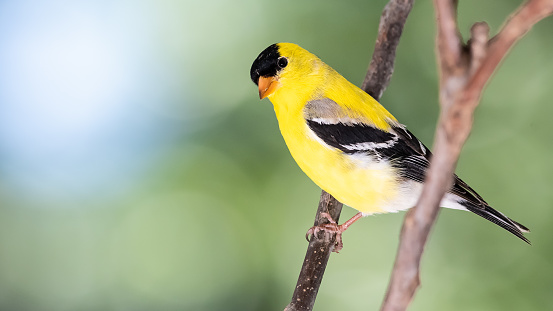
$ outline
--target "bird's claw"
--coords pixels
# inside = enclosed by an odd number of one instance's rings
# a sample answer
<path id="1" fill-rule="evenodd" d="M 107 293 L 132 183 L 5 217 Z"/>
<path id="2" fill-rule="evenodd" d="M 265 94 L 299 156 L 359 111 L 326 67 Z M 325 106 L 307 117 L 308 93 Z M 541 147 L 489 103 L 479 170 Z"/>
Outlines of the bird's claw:
<path id="1" fill-rule="evenodd" d="M 306 238 L 309 242 L 309 236 L 317 236 L 320 231 L 324 232 L 324 240 L 329 242 L 333 234 L 335 235 L 335 240 L 333 252 L 338 253 L 343 247 L 342 234 L 345 229 L 338 225 L 328 213 L 322 212 L 319 217 L 326 218 L 330 223 L 319 224 L 321 225 L 311 227 L 306 234 Z"/>

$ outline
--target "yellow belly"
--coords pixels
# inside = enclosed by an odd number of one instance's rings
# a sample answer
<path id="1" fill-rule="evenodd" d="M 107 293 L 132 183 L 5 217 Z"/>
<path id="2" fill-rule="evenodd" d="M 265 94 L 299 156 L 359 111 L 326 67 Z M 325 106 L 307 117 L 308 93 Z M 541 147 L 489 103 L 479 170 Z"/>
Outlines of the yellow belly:
<path id="1" fill-rule="evenodd" d="M 398 196 L 398 185 L 394 168 L 385 162 L 371 161 L 370 156 L 358 155 L 353 156 L 347 155 L 334 148 L 328 147 L 321 142 L 312 134 L 303 120 L 299 118 L 295 120 L 286 120 L 295 124 L 280 128 L 295 129 L 291 131 L 281 131 L 287 145 L 293 157 L 302 170 L 320 187 L 331 194 L 341 202 L 366 214 L 389 212 L 385 207 Z M 298 133 L 308 133 L 306 137 Z"/>

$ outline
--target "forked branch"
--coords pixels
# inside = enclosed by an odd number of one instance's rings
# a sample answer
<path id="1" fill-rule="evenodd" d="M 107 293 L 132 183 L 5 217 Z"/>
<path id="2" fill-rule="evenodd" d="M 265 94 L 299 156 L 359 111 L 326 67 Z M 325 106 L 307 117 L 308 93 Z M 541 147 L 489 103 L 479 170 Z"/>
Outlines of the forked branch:
<path id="1" fill-rule="evenodd" d="M 497 35 L 488 41 L 488 26 L 484 23 L 475 23 L 471 30 L 471 37 L 467 45 L 463 45 L 456 21 L 456 2 L 451 0 L 434 0 L 438 32 L 436 41 L 440 74 L 440 91 L 439 95 L 441 110 L 434 142 L 433 156 L 427 173 L 423 192 L 416 206 L 407 213 L 400 236 L 400 243 L 389 286 L 381 310 L 386 311 L 395 311 L 406 310 L 419 285 L 419 269 L 422 253 L 430 230 L 438 214 L 440 201 L 451 185 L 453 173 L 462 147 L 472 129 L 473 113 L 479 102 L 483 90 L 493 73 L 512 46 L 537 22 L 553 13 L 553 0 L 528 0 L 510 17 Z"/>

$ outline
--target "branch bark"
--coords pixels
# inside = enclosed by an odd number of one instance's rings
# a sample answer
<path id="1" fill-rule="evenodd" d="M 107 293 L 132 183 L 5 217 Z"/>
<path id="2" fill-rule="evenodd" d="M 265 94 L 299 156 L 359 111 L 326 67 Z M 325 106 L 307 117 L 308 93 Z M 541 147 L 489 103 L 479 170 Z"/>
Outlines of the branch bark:
<path id="1" fill-rule="evenodd" d="M 396 50 L 408 15 L 413 5 L 414 0 L 390 0 L 383 10 L 380 21 L 378 34 L 368 72 L 362 85 L 362 89 L 378 100 L 388 85 L 393 71 Z M 291 302 L 284 311 L 301 311 L 312 310 L 328 260 L 336 242 L 335 236 L 325 237 L 322 231 L 318 236 L 313 236 L 310 241 L 305 258 Z M 316 226 L 327 220 L 319 216 L 323 212 L 327 212 L 338 222 L 343 204 L 323 190 L 321 196 L 314 224 Z"/>
<path id="2" fill-rule="evenodd" d="M 419 270 L 422 253 L 431 228 L 438 214 L 440 201 L 451 185 L 454 171 L 461 149 L 471 130 L 474 110 L 478 106 L 483 89 L 495 70 L 512 46 L 537 22 L 553 13 L 553 0 L 528 0 L 510 17 L 497 35 L 488 41 L 488 27 L 486 23 L 475 23 L 471 30 L 471 37 L 467 45 L 463 45 L 456 21 L 456 2 L 451 0 L 434 0 L 438 28 L 436 41 L 440 76 L 440 102 L 441 110 L 434 142 L 434 152 L 426 178 L 422 194 L 416 206 L 407 213 L 401 232 L 398 252 L 387 292 L 381 310 L 386 311 L 396 311 L 405 310 L 411 302 L 420 283 Z"/>

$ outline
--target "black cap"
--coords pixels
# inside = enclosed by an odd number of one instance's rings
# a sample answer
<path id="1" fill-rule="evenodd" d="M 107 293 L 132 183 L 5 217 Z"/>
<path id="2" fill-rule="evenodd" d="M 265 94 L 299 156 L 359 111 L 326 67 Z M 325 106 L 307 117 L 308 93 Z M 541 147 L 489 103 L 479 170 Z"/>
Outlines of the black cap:
<path id="1" fill-rule="evenodd" d="M 260 77 L 262 76 L 265 77 L 275 76 L 280 68 L 277 64 L 278 60 L 281 56 L 279 52 L 277 44 L 273 44 L 260 53 L 253 63 L 250 71 L 250 75 L 253 82 L 257 85 Z"/>

